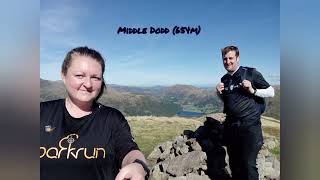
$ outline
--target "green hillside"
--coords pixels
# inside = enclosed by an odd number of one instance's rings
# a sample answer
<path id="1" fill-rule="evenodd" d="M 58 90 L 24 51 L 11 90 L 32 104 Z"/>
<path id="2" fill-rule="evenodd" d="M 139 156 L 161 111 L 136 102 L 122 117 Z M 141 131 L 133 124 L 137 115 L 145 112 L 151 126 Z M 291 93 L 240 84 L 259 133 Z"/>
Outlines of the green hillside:
<path id="1" fill-rule="evenodd" d="M 272 117 L 280 120 L 280 86 L 274 86 L 275 92 L 275 96 L 272 98 L 267 98 L 266 101 L 267 106 L 266 110 L 263 115 L 266 116 Z"/>
<path id="2" fill-rule="evenodd" d="M 125 115 L 133 116 L 138 115 L 145 116 L 143 115 L 166 116 L 174 116 L 178 112 L 182 110 L 182 106 L 176 103 L 168 101 L 162 98 L 150 95 L 146 95 L 136 94 L 128 92 L 119 92 L 111 87 L 107 87 L 107 89 L 103 95 L 99 100 L 99 102 L 105 105 L 113 107 L 119 110 Z M 40 101 L 47 101 L 57 99 L 66 98 L 66 91 L 64 86 L 61 81 L 49 81 L 40 79 Z"/>
<path id="3" fill-rule="evenodd" d="M 176 85 L 167 87 L 163 86 L 145 87 L 136 87 L 113 85 L 108 85 L 107 89 L 99 101 L 103 104 L 116 108 L 123 112 L 125 115 L 134 116 L 146 116 L 144 115 L 163 116 L 170 117 L 175 115 L 179 110 L 200 112 L 207 114 L 222 112 L 223 108 L 223 104 L 216 94 L 214 88 L 200 88 L 189 85 Z M 67 95 L 62 81 L 49 81 L 40 79 L 40 101 L 45 101 L 63 98 Z M 267 98 L 267 107 L 266 111 L 263 115 L 275 118 L 280 120 L 280 86 L 275 86 L 275 98 Z"/>
<path id="4" fill-rule="evenodd" d="M 166 117 L 144 116 L 127 116 L 126 118 L 128 121 L 131 128 L 132 133 L 143 154 L 147 157 L 154 148 L 158 144 L 173 140 L 177 136 L 181 135 L 184 130 L 196 130 L 199 126 L 203 125 L 205 118 L 194 118 L 172 117 Z M 271 120 L 267 117 L 263 117 L 262 122 L 263 132 L 265 137 L 276 137 L 280 142 L 280 123 Z M 280 147 L 276 147 L 274 150 L 274 154 L 278 154 L 280 157 Z"/>

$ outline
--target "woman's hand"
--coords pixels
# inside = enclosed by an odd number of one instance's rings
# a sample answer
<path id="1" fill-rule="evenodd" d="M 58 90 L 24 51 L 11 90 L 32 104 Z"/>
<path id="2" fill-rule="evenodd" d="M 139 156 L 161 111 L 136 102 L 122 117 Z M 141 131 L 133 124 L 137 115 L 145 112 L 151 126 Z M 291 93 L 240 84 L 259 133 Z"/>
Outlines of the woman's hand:
<path id="1" fill-rule="evenodd" d="M 128 179 L 133 180 L 145 180 L 146 171 L 145 173 L 144 169 L 141 164 L 137 163 L 132 163 L 123 167 L 118 174 L 115 179 L 116 180 L 124 180 Z"/>

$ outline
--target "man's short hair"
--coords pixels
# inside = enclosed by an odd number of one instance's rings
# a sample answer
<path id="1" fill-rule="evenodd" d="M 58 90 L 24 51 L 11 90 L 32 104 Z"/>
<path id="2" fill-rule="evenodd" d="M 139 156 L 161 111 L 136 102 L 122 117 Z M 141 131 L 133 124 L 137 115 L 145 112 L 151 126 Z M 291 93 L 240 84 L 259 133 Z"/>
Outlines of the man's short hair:
<path id="1" fill-rule="evenodd" d="M 239 55 L 239 51 L 238 47 L 234 46 L 227 46 L 225 47 L 222 49 L 221 48 L 222 58 L 227 54 L 227 53 L 231 51 L 235 51 L 236 53 L 237 58 L 240 54 Z"/>

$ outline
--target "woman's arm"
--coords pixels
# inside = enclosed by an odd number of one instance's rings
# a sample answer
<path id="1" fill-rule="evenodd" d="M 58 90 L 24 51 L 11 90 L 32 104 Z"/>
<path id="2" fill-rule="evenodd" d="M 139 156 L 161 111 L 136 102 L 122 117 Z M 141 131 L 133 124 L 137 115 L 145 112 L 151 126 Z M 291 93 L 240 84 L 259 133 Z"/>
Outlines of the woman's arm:
<path id="1" fill-rule="evenodd" d="M 136 158 L 137 159 L 141 161 L 145 164 L 146 164 L 146 161 L 144 155 L 138 150 L 132 150 L 125 156 L 122 162 L 122 167 L 116 178 L 116 180 L 122 180 L 126 179 L 137 180 L 145 180 L 145 176 L 150 172 L 146 172 L 142 164 L 135 162 Z"/>

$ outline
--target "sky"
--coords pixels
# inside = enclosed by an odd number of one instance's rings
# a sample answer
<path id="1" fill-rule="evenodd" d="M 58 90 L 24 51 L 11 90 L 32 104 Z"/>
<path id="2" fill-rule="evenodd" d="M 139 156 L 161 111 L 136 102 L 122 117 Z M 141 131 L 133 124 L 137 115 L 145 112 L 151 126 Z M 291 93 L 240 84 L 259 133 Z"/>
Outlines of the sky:
<path id="1" fill-rule="evenodd" d="M 135 86 L 144 86 L 185 84 L 199 86 L 215 86 L 226 72 L 223 66 L 221 56 L 221 48 L 230 45 L 237 45 L 240 50 L 240 63 L 244 66 L 254 67 L 263 74 L 266 80 L 271 84 L 280 84 L 280 13 L 278 0 L 240 0 L 236 1 L 228 0 L 204 0 L 200 1 L 184 0 L 172 0 L 152 1 L 148 0 L 80 1 L 69 0 L 58 1 L 41 0 L 40 9 L 40 78 L 48 80 L 60 80 L 61 65 L 67 52 L 78 46 L 87 46 L 100 52 L 106 60 L 106 69 L 104 77 L 107 84 L 113 84 Z M 201 27 L 200 34 L 172 34 L 172 30 L 175 26 L 184 27 Z M 139 28 L 148 28 L 148 34 L 131 34 L 117 33 L 118 27 Z M 170 32 L 166 34 L 149 34 L 150 27 L 168 28 Z"/>

